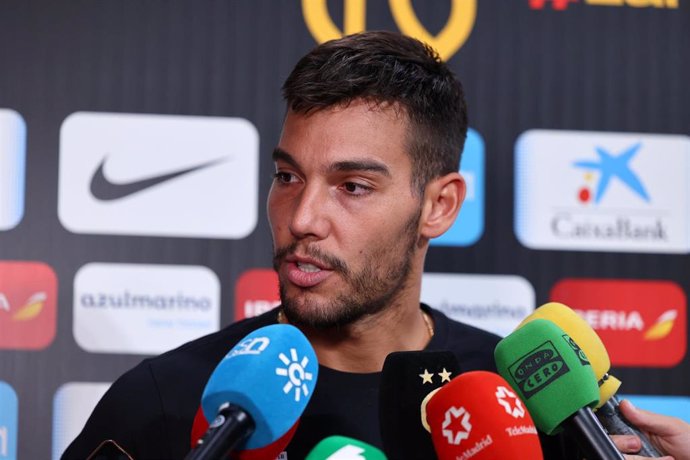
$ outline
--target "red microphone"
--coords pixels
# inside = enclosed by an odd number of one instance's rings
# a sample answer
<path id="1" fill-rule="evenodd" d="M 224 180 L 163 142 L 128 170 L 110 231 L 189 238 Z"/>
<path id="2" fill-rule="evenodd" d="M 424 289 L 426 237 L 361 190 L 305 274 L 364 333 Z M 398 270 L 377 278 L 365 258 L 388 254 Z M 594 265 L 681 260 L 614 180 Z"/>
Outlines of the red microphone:
<path id="1" fill-rule="evenodd" d="M 531 417 L 523 403 L 503 378 L 497 374 L 485 371 L 473 371 L 461 374 L 439 389 L 427 404 L 426 411 L 435 450 L 440 460 L 450 459 L 455 460 L 486 460 L 518 457 L 533 460 L 542 460 L 543 456 L 537 431 Z"/>
<path id="2" fill-rule="evenodd" d="M 275 460 L 285 449 L 293 437 L 299 424 L 299 418 L 292 427 L 282 436 L 273 442 L 265 446 L 252 449 L 241 450 L 235 451 L 230 454 L 229 458 L 233 460 Z M 209 424 L 204 415 L 201 405 L 196 412 L 191 431 L 191 447 L 197 446 L 197 441 L 208 431 Z"/>

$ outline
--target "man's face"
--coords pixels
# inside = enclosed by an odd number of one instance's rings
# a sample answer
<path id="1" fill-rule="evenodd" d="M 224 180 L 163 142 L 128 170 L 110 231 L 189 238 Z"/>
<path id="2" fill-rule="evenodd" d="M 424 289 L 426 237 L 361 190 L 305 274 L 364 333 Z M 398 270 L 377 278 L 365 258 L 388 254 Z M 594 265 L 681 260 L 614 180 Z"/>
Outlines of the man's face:
<path id="1" fill-rule="evenodd" d="M 406 118 L 402 111 L 373 107 L 363 102 L 355 102 L 346 107 L 329 108 L 306 115 L 288 112 L 279 144 L 274 153 L 276 175 L 268 199 L 268 213 L 274 240 L 274 266 L 279 275 L 281 298 L 286 317 L 293 323 L 319 328 L 337 327 L 352 323 L 366 314 L 377 312 L 402 299 L 409 290 L 408 281 L 417 249 L 421 199 L 413 194 L 411 183 L 411 162 L 406 150 Z"/>

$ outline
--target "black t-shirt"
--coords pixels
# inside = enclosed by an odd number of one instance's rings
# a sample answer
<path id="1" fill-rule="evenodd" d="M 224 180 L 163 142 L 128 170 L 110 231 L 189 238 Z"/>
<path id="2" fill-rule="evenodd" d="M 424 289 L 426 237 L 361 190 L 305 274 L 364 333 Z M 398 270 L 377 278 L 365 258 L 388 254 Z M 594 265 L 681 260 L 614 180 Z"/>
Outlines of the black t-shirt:
<path id="1" fill-rule="evenodd" d="M 62 458 L 66 460 L 86 458 L 104 440 L 113 439 L 135 459 L 182 459 L 190 449 L 190 434 L 193 420 L 200 403 L 203 390 L 211 374 L 222 357 L 241 339 L 253 330 L 277 322 L 276 309 L 258 317 L 247 319 L 231 325 L 216 333 L 200 338 L 154 358 L 147 359 L 118 379 L 111 387 L 97 405 L 81 433 L 66 450 Z M 352 437 L 381 448 L 378 410 L 380 373 L 360 374 L 341 372 L 320 365 L 316 387 L 292 440 L 286 449 L 288 460 L 303 459 L 320 440 L 335 434 Z M 475 370 L 496 371 L 492 353 L 499 338 L 487 332 L 449 319 L 442 313 L 421 305 L 433 317 L 435 333 L 426 350 L 449 350 L 457 356 L 461 372 Z M 542 436 L 545 460 L 577 458 L 561 437 L 549 438 Z"/>

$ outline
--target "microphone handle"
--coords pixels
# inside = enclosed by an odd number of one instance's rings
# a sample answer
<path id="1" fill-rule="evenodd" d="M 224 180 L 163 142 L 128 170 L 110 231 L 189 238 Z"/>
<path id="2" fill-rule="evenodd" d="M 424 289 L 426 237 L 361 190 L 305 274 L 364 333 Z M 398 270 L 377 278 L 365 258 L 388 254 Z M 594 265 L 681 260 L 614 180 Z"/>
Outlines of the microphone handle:
<path id="1" fill-rule="evenodd" d="M 592 411 L 588 406 L 580 409 L 563 422 L 562 426 L 568 433 L 574 437 L 576 442 L 585 455 L 588 460 L 624 460 L 623 456 L 618 450 Z"/>
<path id="2" fill-rule="evenodd" d="M 596 412 L 597 417 L 609 434 L 620 435 L 634 435 L 641 439 L 642 447 L 638 455 L 654 458 L 664 457 L 662 453 L 654 447 L 648 437 L 641 431 L 626 419 L 619 409 L 620 400 L 614 395 L 603 405 Z"/>
<path id="3" fill-rule="evenodd" d="M 229 453 L 241 442 L 254 432 L 255 424 L 250 415 L 240 407 L 229 403 L 225 403 L 220 407 L 216 417 L 205 434 L 198 440 L 197 444 L 187 455 L 184 460 L 217 460 L 226 458 Z"/>

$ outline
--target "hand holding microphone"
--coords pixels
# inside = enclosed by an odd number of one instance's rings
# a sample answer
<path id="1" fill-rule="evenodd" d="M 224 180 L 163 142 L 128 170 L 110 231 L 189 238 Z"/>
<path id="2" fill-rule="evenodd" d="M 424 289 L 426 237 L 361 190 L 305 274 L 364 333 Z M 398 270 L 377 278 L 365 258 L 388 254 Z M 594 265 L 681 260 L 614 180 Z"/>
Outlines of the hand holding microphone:
<path id="1" fill-rule="evenodd" d="M 256 330 L 248 335 L 223 358 L 212 374 L 203 392 L 202 407 L 206 419 L 212 421 L 207 432 L 187 456 L 187 460 L 224 458 L 234 449 L 258 449 L 272 444 L 288 433 L 304 411 L 314 389 L 318 372 L 318 362 L 314 351 L 305 336 L 295 327 L 288 325 L 271 325 Z"/>
<path id="2" fill-rule="evenodd" d="M 629 401 L 623 400 L 620 405 L 620 409 L 625 417 L 647 433 L 663 451 L 674 457 L 662 457 L 666 460 L 690 460 L 690 425 L 682 420 L 677 418 L 663 415 L 635 408 Z M 623 452 L 634 453 L 639 450 L 639 440 L 632 436 L 615 436 L 614 441 Z M 641 460 L 649 457 L 634 455 L 625 455 L 626 460 Z M 629 448 L 631 440 L 633 445 Z"/>

